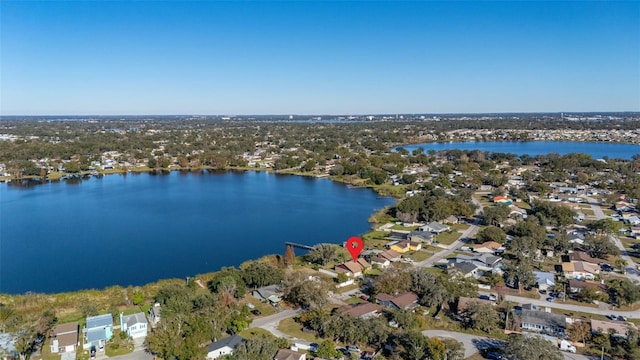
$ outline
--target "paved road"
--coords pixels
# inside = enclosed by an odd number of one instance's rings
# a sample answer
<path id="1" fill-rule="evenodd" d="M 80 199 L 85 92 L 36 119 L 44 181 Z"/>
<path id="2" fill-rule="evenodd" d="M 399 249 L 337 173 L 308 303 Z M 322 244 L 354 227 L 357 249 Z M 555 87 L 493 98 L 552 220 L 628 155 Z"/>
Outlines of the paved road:
<path id="1" fill-rule="evenodd" d="M 422 334 L 429 337 L 437 337 L 452 338 L 462 343 L 464 347 L 465 351 L 464 357 L 467 358 L 483 349 L 498 346 L 503 346 L 504 342 L 500 340 L 463 333 L 440 330 L 426 330 L 422 332 Z M 595 358 L 588 357 L 583 355 L 564 352 L 562 352 L 565 360 L 594 360 Z"/>
<path id="2" fill-rule="evenodd" d="M 152 360 L 156 358 L 152 355 L 148 353 L 143 350 L 135 350 L 134 352 L 124 355 L 113 357 L 107 358 L 109 359 L 124 360 Z"/>
<path id="3" fill-rule="evenodd" d="M 511 301 L 523 304 L 533 304 L 539 307 L 547 307 L 569 311 L 603 315 L 613 314 L 626 316 L 628 318 L 640 318 L 640 310 L 632 311 L 622 311 L 589 307 L 564 303 L 560 301 L 548 302 L 547 301 L 515 296 L 510 295 L 506 295 L 505 300 Z"/>
<path id="4" fill-rule="evenodd" d="M 475 214 L 476 215 L 476 219 L 473 224 L 460 235 L 458 239 L 447 247 L 446 249 L 436 253 L 430 257 L 420 262 L 413 263 L 416 266 L 422 267 L 433 266 L 437 262 L 447 257 L 457 249 L 466 243 L 462 239 L 469 239 L 475 237 L 475 236 L 479 229 L 480 221 L 479 217 L 483 209 L 483 205 L 479 201 L 472 197 L 472 201 L 477 207 Z"/>
<path id="5" fill-rule="evenodd" d="M 628 254 L 622 243 L 617 236 L 610 235 L 610 239 L 614 244 L 614 245 L 620 249 L 621 253 L 621 258 L 625 260 L 627 264 L 625 275 L 630 281 L 635 282 L 640 282 L 640 273 L 637 268 L 632 258 Z M 590 197 L 586 197 L 587 200 L 592 209 L 597 220 L 606 218 L 606 216 L 602 210 L 597 200 Z"/>
<path id="6" fill-rule="evenodd" d="M 495 339 L 462 333 L 442 330 L 426 330 L 421 333 L 428 337 L 435 337 L 452 338 L 462 343 L 465 351 L 464 357 L 467 358 L 483 349 L 493 346 L 500 346 L 502 341 Z"/>
<path id="7" fill-rule="evenodd" d="M 308 341 L 296 338 L 282 332 L 277 329 L 279 322 L 285 319 L 293 317 L 301 313 L 303 311 L 300 309 L 296 309 L 292 310 L 286 310 L 273 315 L 267 316 L 253 320 L 249 327 L 252 328 L 260 328 L 268 331 L 272 334 L 277 337 L 282 337 L 287 339 L 292 342 L 309 345 L 310 343 Z"/>

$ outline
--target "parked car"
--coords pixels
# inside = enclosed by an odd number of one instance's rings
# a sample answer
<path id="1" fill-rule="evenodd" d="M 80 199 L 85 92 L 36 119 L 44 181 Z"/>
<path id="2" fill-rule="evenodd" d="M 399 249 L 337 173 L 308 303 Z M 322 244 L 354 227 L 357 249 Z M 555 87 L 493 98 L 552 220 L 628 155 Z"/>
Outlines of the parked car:
<path id="1" fill-rule="evenodd" d="M 91 346 L 90 351 L 90 359 L 96 359 L 96 350 L 95 346 Z"/>
<path id="2" fill-rule="evenodd" d="M 546 300 L 548 302 L 552 302 L 556 299 L 553 297 L 547 297 Z"/>
<path id="3" fill-rule="evenodd" d="M 626 323 L 627 319 L 625 316 L 618 316 L 617 319 L 619 321 L 625 321 Z"/>
<path id="4" fill-rule="evenodd" d="M 543 294 L 547 294 L 547 291 L 545 290 L 539 290 L 539 293 L 545 295 Z"/>
<path id="5" fill-rule="evenodd" d="M 311 343 L 309 346 L 309 350 L 313 352 L 317 352 L 318 348 L 319 345 L 316 343 Z"/>
<path id="6" fill-rule="evenodd" d="M 361 349 L 355 345 L 349 345 L 347 348 L 348 351 L 351 352 L 359 352 L 357 353 L 361 352 Z"/>
<path id="7" fill-rule="evenodd" d="M 251 312 L 252 314 L 257 316 L 261 315 L 261 313 L 258 309 L 255 309 L 251 310 Z"/>
<path id="8" fill-rule="evenodd" d="M 607 315 L 607 319 L 608 318 L 611 320 L 615 320 L 619 317 L 618 316 L 614 314 L 609 314 L 611 315 Z"/>

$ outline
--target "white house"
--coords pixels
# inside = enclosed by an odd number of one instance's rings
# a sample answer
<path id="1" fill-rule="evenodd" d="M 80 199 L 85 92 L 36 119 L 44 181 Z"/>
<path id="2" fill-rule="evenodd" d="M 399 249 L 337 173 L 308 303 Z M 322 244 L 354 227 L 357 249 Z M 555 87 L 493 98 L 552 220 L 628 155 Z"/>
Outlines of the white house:
<path id="1" fill-rule="evenodd" d="M 219 358 L 226 355 L 232 354 L 235 349 L 244 339 L 238 335 L 234 335 L 210 344 L 207 347 L 207 359 L 210 360 Z"/>
<path id="2" fill-rule="evenodd" d="M 442 232 L 450 230 L 450 226 L 439 223 L 434 221 L 426 225 L 420 227 L 419 230 L 422 231 L 438 234 L 442 233 Z"/>
<path id="3" fill-rule="evenodd" d="M 120 317 L 120 321 L 121 331 L 125 332 L 133 339 L 146 337 L 148 325 L 147 320 L 143 312 L 124 316 L 121 312 Z"/>
<path id="4" fill-rule="evenodd" d="M 155 303 L 153 307 L 149 309 L 150 320 L 151 318 L 152 325 L 155 325 L 160 321 L 161 317 L 161 306 L 159 303 Z"/>

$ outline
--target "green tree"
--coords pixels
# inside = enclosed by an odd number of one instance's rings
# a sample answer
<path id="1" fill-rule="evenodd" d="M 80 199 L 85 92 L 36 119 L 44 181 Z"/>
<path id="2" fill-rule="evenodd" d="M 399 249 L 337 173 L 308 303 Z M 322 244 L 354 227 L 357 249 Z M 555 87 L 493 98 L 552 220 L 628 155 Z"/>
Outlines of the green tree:
<path id="1" fill-rule="evenodd" d="M 139 305 L 143 304 L 144 300 L 144 297 L 142 292 L 138 291 L 134 293 L 133 298 L 132 300 L 134 305 Z"/>
<path id="2" fill-rule="evenodd" d="M 563 356 L 556 345 L 539 336 L 526 337 L 521 335 L 514 334 L 509 337 L 506 347 L 504 349 L 505 354 L 513 359 L 524 360 L 537 360 L 541 359 L 550 360 L 562 360 Z"/>
<path id="3" fill-rule="evenodd" d="M 337 253 L 337 246 L 332 244 L 319 244 L 312 250 L 305 255 L 304 256 L 305 261 L 321 265 L 325 265 L 330 262 L 335 260 Z"/>
<path id="4" fill-rule="evenodd" d="M 316 308 L 324 306 L 328 301 L 329 284 L 322 278 L 309 279 L 307 274 L 301 271 L 293 271 L 287 274 L 286 274 L 282 282 L 281 289 L 284 299 L 294 304 L 307 308 Z"/>
<path id="5" fill-rule="evenodd" d="M 485 225 L 494 225 L 498 226 L 504 221 L 508 218 L 510 211 L 509 207 L 505 205 L 498 205 L 494 206 L 485 207 L 483 211 L 482 220 Z"/>
<path id="6" fill-rule="evenodd" d="M 586 235 L 584 245 L 587 253 L 591 256 L 595 258 L 606 258 L 607 255 L 611 255 L 616 256 L 620 255 L 620 251 L 611 241 L 608 235 L 599 234 L 601 235 Z"/>
<path id="7" fill-rule="evenodd" d="M 231 356 L 232 359 L 241 360 L 251 359 L 254 360 L 272 360 L 279 349 L 278 343 L 274 337 L 269 335 L 259 335 L 251 338 L 239 344 Z"/>
<path id="8" fill-rule="evenodd" d="M 340 354 L 336 349 L 336 345 L 334 341 L 330 340 L 323 340 L 318 346 L 316 353 L 317 356 L 328 359 L 337 358 L 341 355 Z"/>
<path id="9" fill-rule="evenodd" d="M 480 230 L 477 234 L 477 240 L 481 243 L 489 241 L 493 241 L 503 244 L 506 240 L 506 234 L 502 229 L 495 226 L 488 226 Z"/>
<path id="10" fill-rule="evenodd" d="M 249 261 L 241 266 L 242 277 L 247 286 L 254 287 L 260 287 L 279 283 L 282 279 L 284 275 L 284 271 L 282 269 L 263 261 Z"/>
<path id="11" fill-rule="evenodd" d="M 467 319 L 465 322 L 467 327 L 474 329 L 481 330 L 487 333 L 495 331 L 499 329 L 500 318 L 498 313 L 492 305 L 486 303 L 482 303 L 478 301 L 472 301 L 469 305 L 467 311 Z"/>

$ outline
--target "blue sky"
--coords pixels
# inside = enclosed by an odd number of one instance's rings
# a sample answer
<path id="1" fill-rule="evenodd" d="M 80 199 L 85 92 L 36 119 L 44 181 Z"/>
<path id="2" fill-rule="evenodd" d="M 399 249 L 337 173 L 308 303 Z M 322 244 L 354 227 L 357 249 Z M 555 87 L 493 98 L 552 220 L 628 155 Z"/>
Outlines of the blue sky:
<path id="1" fill-rule="evenodd" d="M 0 114 L 345 114 L 474 112 L 599 111 L 640 111 L 640 2 L 569 1 L 563 2 L 325 2 L 109 1 L 9 1 L 0 1 Z"/>

